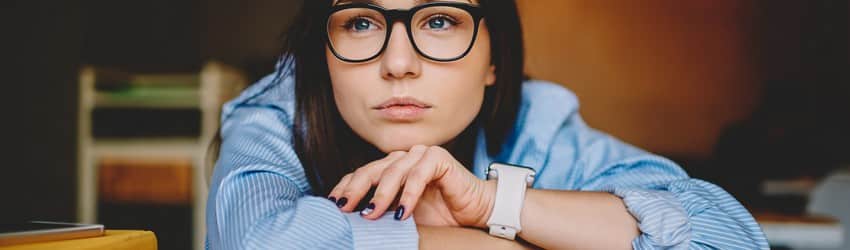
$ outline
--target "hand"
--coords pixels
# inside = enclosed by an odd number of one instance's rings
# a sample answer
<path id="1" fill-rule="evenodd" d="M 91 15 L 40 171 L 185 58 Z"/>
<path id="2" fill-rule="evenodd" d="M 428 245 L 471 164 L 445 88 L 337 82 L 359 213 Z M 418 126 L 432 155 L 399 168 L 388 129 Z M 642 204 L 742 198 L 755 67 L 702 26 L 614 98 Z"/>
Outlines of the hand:
<path id="1" fill-rule="evenodd" d="M 417 224 L 426 225 L 485 227 L 493 205 L 495 193 L 495 183 L 478 179 L 461 164 L 446 150 L 437 146 L 428 146 L 416 145 L 407 152 L 399 151 L 390 153 L 387 157 L 372 162 L 343 177 L 330 193 L 331 197 L 339 198 L 338 206 L 345 212 L 351 212 L 372 186 L 378 186 L 369 206 L 360 214 L 369 219 L 376 219 L 389 209 L 400 190 L 401 192 L 395 219 L 407 219 L 412 213 L 416 216 Z"/>

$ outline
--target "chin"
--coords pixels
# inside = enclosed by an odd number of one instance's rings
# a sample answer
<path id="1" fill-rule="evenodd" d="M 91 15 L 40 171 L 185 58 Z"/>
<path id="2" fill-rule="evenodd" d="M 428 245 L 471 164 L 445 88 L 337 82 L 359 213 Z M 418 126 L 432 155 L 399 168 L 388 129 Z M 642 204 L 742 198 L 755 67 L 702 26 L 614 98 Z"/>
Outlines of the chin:
<path id="1" fill-rule="evenodd" d="M 394 143 L 391 143 L 387 142 L 385 143 L 376 143 L 375 145 L 381 152 L 388 153 L 396 151 L 407 151 L 413 146 L 417 144 Z"/>
<path id="2" fill-rule="evenodd" d="M 427 143 L 423 141 L 410 138 L 397 137 L 389 137 L 384 140 L 380 140 L 373 143 L 378 149 L 385 153 L 389 153 L 395 151 L 407 151 L 415 145 L 423 144 L 421 145 L 427 145 Z M 396 138 L 392 140 L 391 138 Z"/>
<path id="3" fill-rule="evenodd" d="M 435 140 L 436 136 L 429 136 L 429 133 L 425 133 L 421 131 L 416 132 L 394 133 L 388 133 L 377 136 L 378 140 L 370 142 L 380 150 L 385 153 L 396 151 L 407 151 L 415 145 L 441 145 L 441 141 Z"/>

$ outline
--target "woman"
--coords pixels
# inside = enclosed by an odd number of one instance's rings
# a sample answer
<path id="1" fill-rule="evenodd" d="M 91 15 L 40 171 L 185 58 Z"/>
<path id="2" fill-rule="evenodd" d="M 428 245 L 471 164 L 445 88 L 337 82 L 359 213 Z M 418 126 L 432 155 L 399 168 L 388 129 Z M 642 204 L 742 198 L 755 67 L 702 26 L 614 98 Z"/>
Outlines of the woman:
<path id="1" fill-rule="evenodd" d="M 303 2 L 302 13 L 288 34 L 285 55 L 273 75 L 266 77 L 224 106 L 222 117 L 221 147 L 210 190 L 207 213 L 207 244 L 214 249 L 321 248 L 383 248 L 394 249 L 423 247 L 522 248 L 676 248 L 767 249 L 766 239 L 750 214 L 731 196 L 715 185 L 689 178 L 678 166 L 666 159 L 647 153 L 587 127 L 579 116 L 576 96 L 558 85 L 537 81 L 523 81 L 522 35 L 514 1 L 474 0 L 431 1 L 411 0 L 352 0 L 322 1 L 312 0 Z M 497 180 L 485 180 L 486 168 L 494 161 L 529 167 L 536 172 L 532 187 L 524 193 L 515 242 L 487 235 L 488 226 L 499 187 Z M 366 195 L 372 187 L 375 195 Z"/>

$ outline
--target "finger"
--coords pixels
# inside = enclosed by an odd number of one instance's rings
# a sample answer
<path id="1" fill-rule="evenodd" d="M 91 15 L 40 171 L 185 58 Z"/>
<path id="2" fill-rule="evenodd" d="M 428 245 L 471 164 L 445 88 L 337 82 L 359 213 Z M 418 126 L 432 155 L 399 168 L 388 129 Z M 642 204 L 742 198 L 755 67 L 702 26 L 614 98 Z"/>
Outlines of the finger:
<path id="1" fill-rule="evenodd" d="M 328 199 L 335 203 L 337 202 L 337 199 L 341 197 L 343 189 L 350 183 L 351 178 L 353 174 L 349 173 L 342 177 L 341 179 L 333 189 L 329 192 Z"/>
<path id="2" fill-rule="evenodd" d="M 439 147 L 433 146 L 426 151 L 422 157 L 411 170 L 406 179 L 399 203 L 400 211 L 397 211 L 395 218 L 401 220 L 407 219 L 411 215 L 415 209 L 421 196 L 428 184 L 443 175 L 448 167 L 444 162 L 450 162 L 455 160 L 447 151 Z"/>
<path id="3" fill-rule="evenodd" d="M 403 152 L 394 152 L 386 157 L 368 164 L 355 170 L 346 186 L 342 187 L 342 193 L 337 201 L 337 205 L 343 212 L 352 212 L 359 202 L 371 188 L 373 185 L 377 184 L 384 169 L 390 164 L 407 154 Z"/>
<path id="4" fill-rule="evenodd" d="M 379 182 L 374 195 L 368 206 L 361 213 L 366 219 L 378 219 L 391 206 L 396 197 L 407 174 L 410 170 L 420 159 L 427 149 L 427 146 L 418 145 L 411 148 L 409 152 L 403 157 L 396 161 L 388 165 L 380 177 Z"/>

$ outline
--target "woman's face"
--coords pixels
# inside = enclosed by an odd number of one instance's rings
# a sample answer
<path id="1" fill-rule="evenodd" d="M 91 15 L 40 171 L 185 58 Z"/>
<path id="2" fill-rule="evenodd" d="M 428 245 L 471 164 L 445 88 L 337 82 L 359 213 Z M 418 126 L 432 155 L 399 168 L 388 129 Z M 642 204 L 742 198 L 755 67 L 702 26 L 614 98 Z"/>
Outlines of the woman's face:
<path id="1" fill-rule="evenodd" d="M 475 42 L 468 54 L 459 60 L 448 62 L 431 61 L 417 53 L 407 35 L 406 26 L 402 21 L 388 25 L 392 31 L 385 50 L 376 58 L 366 62 L 351 63 L 340 60 L 326 46 L 326 54 L 335 102 L 342 117 L 355 133 L 384 152 L 407 150 L 414 145 L 443 145 L 458 136 L 476 117 L 482 105 L 485 89 L 495 82 L 494 66 L 491 65 L 489 33 L 481 20 Z M 387 9 L 411 9 L 419 0 L 376 0 L 375 4 Z M 454 0 L 463 3 L 471 3 L 465 0 Z M 358 28 L 367 28 L 364 22 Z"/>

